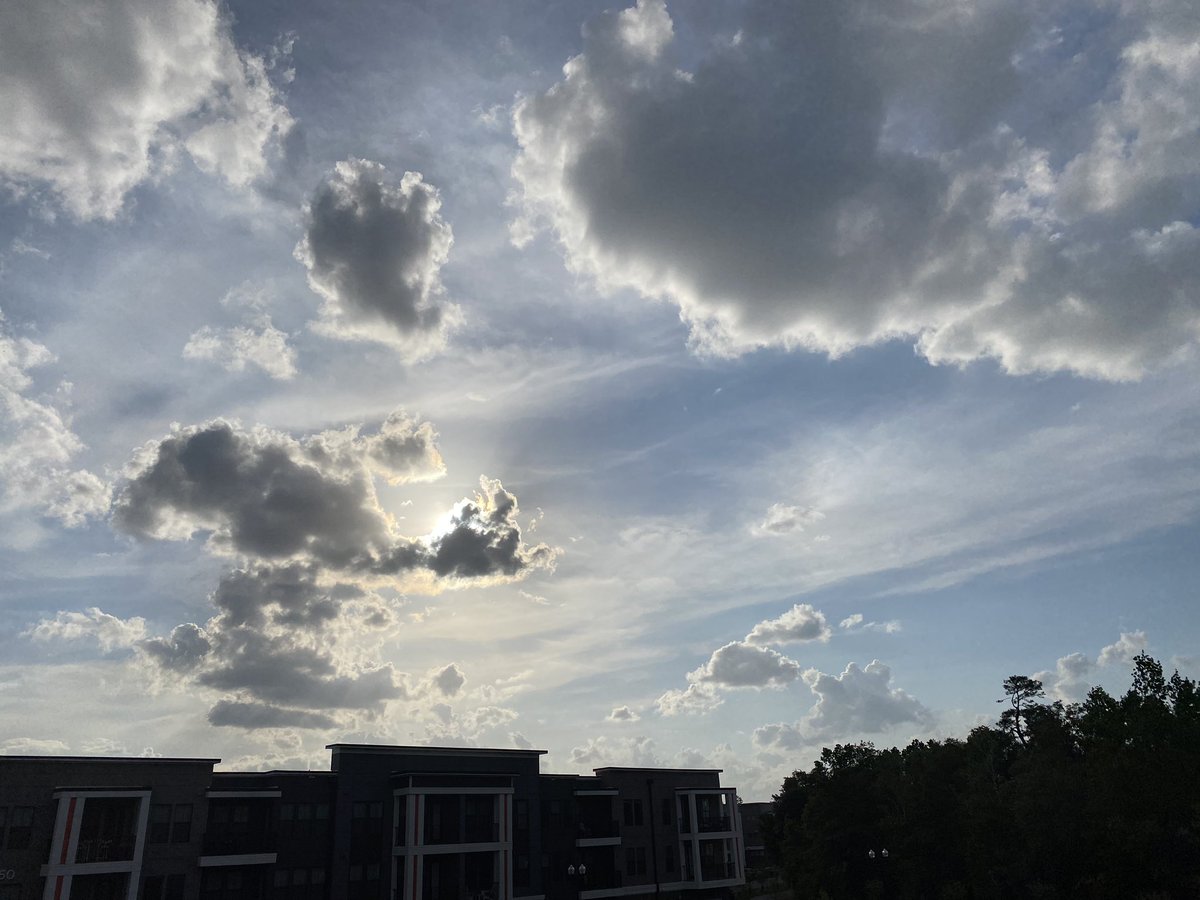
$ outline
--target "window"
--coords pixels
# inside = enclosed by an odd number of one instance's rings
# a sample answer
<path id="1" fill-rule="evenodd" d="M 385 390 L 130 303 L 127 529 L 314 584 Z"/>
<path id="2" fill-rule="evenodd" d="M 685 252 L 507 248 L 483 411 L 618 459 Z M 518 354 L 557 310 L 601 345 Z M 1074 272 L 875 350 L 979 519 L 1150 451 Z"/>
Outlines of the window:
<path id="1" fill-rule="evenodd" d="M 295 819 L 295 805 L 290 803 L 282 803 L 279 808 L 279 817 L 280 821 L 290 821 Z"/>
<path id="2" fill-rule="evenodd" d="M 148 832 L 148 842 L 153 843 L 167 843 L 170 836 L 170 828 L 172 809 L 170 804 L 153 804 L 151 808 L 150 821 Z"/>
<path id="3" fill-rule="evenodd" d="M 151 808 L 150 821 L 147 838 L 150 843 L 187 843 L 191 838 L 192 804 L 154 804 Z"/>
<path id="4" fill-rule="evenodd" d="M 185 889 L 185 875 L 182 873 L 171 874 L 166 877 L 165 886 L 163 894 L 163 900 L 183 900 Z"/>
<path id="5" fill-rule="evenodd" d="M 664 798 L 661 802 L 662 825 L 669 826 L 672 824 L 672 812 L 673 802 L 672 798 Z"/>
<path id="6" fill-rule="evenodd" d="M 170 843 L 187 843 L 191 838 L 192 804 L 176 804 L 173 809 Z"/>
<path id="7" fill-rule="evenodd" d="M 676 868 L 676 847 L 674 844 L 670 844 L 666 847 L 665 862 L 665 868 L 668 873 L 673 873 Z"/>
<path id="8" fill-rule="evenodd" d="M 639 799 L 627 799 L 623 801 L 624 823 L 627 826 L 640 826 L 644 825 L 642 801 Z"/>
<path id="9" fill-rule="evenodd" d="M 626 847 L 626 875 L 630 876 L 645 875 L 647 870 L 647 856 L 645 847 Z"/>
<path id="10" fill-rule="evenodd" d="M 289 871 L 286 869 L 276 869 L 273 878 L 273 884 L 275 888 L 280 889 L 286 888 L 289 883 Z"/>
<path id="11" fill-rule="evenodd" d="M 32 832 L 34 808 L 30 807 L 17 806 L 8 811 L 7 820 L 8 824 L 5 848 L 11 850 L 20 850 L 29 848 Z"/>
<path id="12" fill-rule="evenodd" d="M 0 884 L 0 900 L 20 900 L 21 892 L 21 885 L 15 884 L 7 883 L 5 884 Z"/>
<path id="13" fill-rule="evenodd" d="M 515 819 L 515 828 L 522 831 L 528 830 L 529 826 L 528 807 L 528 800 L 518 799 L 514 803 Z"/>
<path id="14" fill-rule="evenodd" d="M 323 885 L 326 880 L 326 870 L 323 868 L 313 868 L 310 873 L 310 883 L 313 885 Z"/>
<path id="15" fill-rule="evenodd" d="M 328 803 L 320 803 L 315 806 L 315 820 L 329 820 L 330 807 Z"/>
<path id="16" fill-rule="evenodd" d="M 143 879 L 142 888 L 142 896 L 143 900 L 160 900 L 164 882 L 163 876 L 147 876 Z"/>

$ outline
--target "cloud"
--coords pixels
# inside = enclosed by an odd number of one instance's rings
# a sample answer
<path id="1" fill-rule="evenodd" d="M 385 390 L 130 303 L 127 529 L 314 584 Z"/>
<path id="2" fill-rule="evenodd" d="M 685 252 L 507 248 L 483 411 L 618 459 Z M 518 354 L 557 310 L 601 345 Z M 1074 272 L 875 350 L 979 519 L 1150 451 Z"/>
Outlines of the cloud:
<path id="1" fill-rule="evenodd" d="M 257 703 L 249 703 L 220 700 L 210 709 L 207 717 L 210 724 L 220 727 L 229 726 L 250 729 L 290 727 L 328 729 L 336 727 L 337 721 L 328 715 L 295 709 L 288 709 Z"/>
<path id="2" fill-rule="evenodd" d="M 1074 702 L 1082 699 L 1090 687 L 1088 676 L 1096 664 L 1087 656 L 1080 652 L 1074 652 L 1058 659 L 1054 672 L 1037 672 L 1033 677 L 1046 685 L 1051 696 L 1065 702 Z"/>
<path id="3" fill-rule="evenodd" d="M 1131 662 L 1136 655 L 1146 650 L 1148 643 L 1146 635 L 1144 631 L 1139 630 L 1131 632 L 1122 632 L 1117 642 L 1106 646 L 1100 651 L 1097 661 L 1097 665 L 1102 666 Z"/>
<path id="4" fill-rule="evenodd" d="M 80 219 L 115 217 L 131 189 L 169 168 L 176 151 L 186 151 L 202 170 L 219 174 L 234 185 L 246 185 L 265 173 L 271 148 L 293 125 L 270 80 L 265 59 L 239 50 L 233 43 L 228 20 L 217 3 L 206 0 L 118 0 L 102 3 L 91 0 L 61 4 L 18 0 L 0 6 L 0 119 L 6 123 L 0 138 L 0 178 L 18 193 L 47 188 L 68 211 Z"/>
<path id="5" fill-rule="evenodd" d="M 806 525 L 819 521 L 824 517 L 821 512 L 812 508 L 776 503 L 770 506 L 763 521 L 757 524 L 751 529 L 754 534 L 765 536 L 780 536 L 792 533 L 803 532 Z"/>
<path id="6" fill-rule="evenodd" d="M 441 200 L 436 189 L 414 172 L 406 172 L 396 185 L 381 164 L 354 159 L 337 163 L 333 175 L 318 188 L 307 209 L 306 234 L 294 251 L 296 258 L 307 268 L 310 287 L 323 298 L 321 317 L 314 327 L 323 335 L 346 340 L 365 340 L 391 344 L 412 361 L 435 354 L 444 347 L 447 334 L 461 319 L 457 306 L 444 301 L 439 271 L 447 259 L 453 239 L 451 227 L 440 217 Z"/>
<path id="7" fill-rule="evenodd" d="M 575 766 L 593 768 L 609 766 L 656 767 L 664 765 L 656 751 L 655 742 L 650 738 L 643 736 L 613 739 L 602 736 L 595 738 L 589 738 L 583 746 L 575 746 L 570 753 L 570 762 Z"/>
<path id="8" fill-rule="evenodd" d="M 640 0 L 635 7 L 598 16 L 584 27 L 582 52 L 565 62 L 562 79 L 545 92 L 521 98 L 514 107 L 516 244 L 547 230 L 561 243 L 568 265 L 607 291 L 626 288 L 677 304 L 696 348 L 732 355 L 765 346 L 802 347 L 836 356 L 857 347 L 904 337 L 932 362 L 962 364 L 988 356 L 1013 373 L 1065 370 L 1103 379 L 1131 379 L 1195 351 L 1200 331 L 1200 95 L 1190 88 L 1200 78 L 1199 27 L 1185 0 L 1116 5 L 1100 19 L 1085 0 L 1047 5 L 970 0 L 953 7 L 904 2 L 886 14 L 860 4 L 749 2 L 735 32 L 677 46 L 663 0 Z"/>
<path id="9" fill-rule="evenodd" d="M 44 642 L 57 640 L 66 641 L 95 640 L 104 652 L 130 648 L 146 636 L 146 624 L 144 618 L 135 616 L 127 620 L 106 613 L 97 607 L 90 607 L 84 612 L 59 611 L 53 619 L 44 619 L 24 633 L 35 641 Z"/>
<path id="10" fill-rule="evenodd" d="M 0 754 L 7 755 L 60 755 L 70 753 L 70 746 L 60 740 L 18 737 L 7 739 L 0 743 Z"/>
<path id="11" fill-rule="evenodd" d="M 1144 652 L 1148 644 L 1146 632 L 1140 631 L 1122 632 L 1117 641 L 1102 648 L 1095 660 L 1081 652 L 1073 652 L 1058 659 L 1054 670 L 1037 672 L 1032 677 L 1042 682 L 1050 696 L 1065 702 L 1077 702 L 1082 700 L 1091 686 L 1091 675 L 1098 668 L 1116 665 L 1129 664 L 1138 653 Z"/>
<path id="12" fill-rule="evenodd" d="M 607 719 L 614 722 L 634 722 L 639 720 L 640 716 L 628 706 L 614 707 Z"/>
<path id="13" fill-rule="evenodd" d="M 140 539 L 185 540 L 197 532 L 208 532 L 208 545 L 214 552 L 273 562 L 304 562 L 361 579 L 393 581 L 407 575 L 444 585 L 523 578 L 531 569 L 552 568 L 559 552 L 543 544 L 529 546 L 522 541 L 517 500 L 496 480 L 481 478 L 481 493 L 457 503 L 443 529 L 423 539 L 398 535 L 393 518 L 381 508 L 373 483 L 376 475 L 396 484 L 438 478 L 444 470 L 432 427 L 396 411 L 372 434 L 363 435 L 357 426 L 300 439 L 261 427 L 248 430 L 222 419 L 191 427 L 176 427 L 168 437 L 148 443 L 136 454 L 114 504 L 113 522 L 117 528 Z"/>
<path id="14" fill-rule="evenodd" d="M 287 342 L 287 334 L 273 327 L 269 317 L 265 316 L 253 326 L 238 326 L 221 329 L 205 326 L 192 334 L 183 350 L 184 358 L 214 361 L 229 372 L 242 372 L 251 364 L 275 380 L 289 380 L 296 375 L 296 352 Z"/>
<path id="15" fill-rule="evenodd" d="M 810 669 L 804 672 L 803 679 L 817 699 L 809 713 L 799 722 L 764 725 L 754 731 L 754 742 L 760 749 L 793 750 L 820 741 L 851 739 L 857 735 L 879 733 L 900 724 L 912 724 L 924 729 L 933 724 L 933 714 L 911 695 L 901 689 L 891 687 L 891 669 L 875 659 L 863 669 L 852 662 L 837 676 Z"/>
<path id="16" fill-rule="evenodd" d="M 891 634 L 901 632 L 901 625 L 899 621 L 893 620 L 882 622 L 865 622 L 863 614 L 855 613 L 842 620 L 839 624 L 840 629 L 850 632 L 880 632 Z"/>
<path id="17" fill-rule="evenodd" d="M 432 677 L 432 684 L 442 696 L 451 697 L 456 696 L 466 681 L 465 677 L 455 664 L 451 663 L 440 670 Z"/>
<path id="18" fill-rule="evenodd" d="M 725 702 L 713 684 L 692 682 L 685 690 L 673 689 L 664 692 L 656 701 L 656 707 L 660 714 L 667 717 L 679 715 L 704 715 Z"/>
<path id="19" fill-rule="evenodd" d="M 755 625 L 745 639 L 747 644 L 780 644 L 815 641 L 828 641 L 832 632 L 823 613 L 809 604 L 795 604 L 793 608 L 775 619 L 763 621 Z"/>
<path id="20" fill-rule="evenodd" d="M 534 749 L 532 743 L 519 732 L 511 732 L 509 736 L 512 744 L 514 748 L 524 750 Z"/>
<path id="21" fill-rule="evenodd" d="M 234 570 L 225 574 L 209 599 L 218 612 L 203 626 L 190 622 L 175 627 L 167 637 L 150 637 L 134 645 L 153 671 L 168 684 L 208 689 L 225 694 L 210 710 L 209 723 L 247 728 L 330 728 L 338 711 L 355 711 L 377 716 L 389 701 L 408 697 L 404 674 L 371 659 L 378 632 L 394 620 L 377 616 L 382 599 L 353 585 L 319 583 L 316 565 L 295 564 Z"/>
<path id="22" fill-rule="evenodd" d="M 30 396 L 33 385 L 32 370 L 52 362 L 54 357 L 46 347 L 29 339 L 8 334 L 0 313 L 0 469 L 5 475 L 0 484 L 0 513 L 32 508 L 59 520 L 68 527 L 77 527 L 107 511 L 110 500 L 110 485 L 90 471 L 70 469 L 70 460 L 84 449 L 84 444 L 72 430 L 69 415 L 61 409 L 69 403 L 71 384 L 60 384 L 56 398 Z"/>
<path id="23" fill-rule="evenodd" d="M 773 650 L 743 642 L 734 641 L 718 648 L 704 665 L 689 673 L 688 680 L 700 684 L 706 683 L 729 688 L 756 687 L 780 687 L 795 680 L 801 673 L 799 664 Z"/>

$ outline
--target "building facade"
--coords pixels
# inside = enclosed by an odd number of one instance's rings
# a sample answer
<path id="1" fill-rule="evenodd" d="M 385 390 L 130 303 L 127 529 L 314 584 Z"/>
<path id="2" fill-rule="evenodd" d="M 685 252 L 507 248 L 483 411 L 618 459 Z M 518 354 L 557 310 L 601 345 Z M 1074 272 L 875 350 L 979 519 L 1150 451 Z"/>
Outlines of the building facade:
<path id="1" fill-rule="evenodd" d="M 656 897 L 665 900 L 724 900 L 744 879 L 742 825 L 734 789 L 720 786 L 720 769 L 601 768 L 592 775 L 542 775 L 538 768 L 543 751 L 332 744 L 329 771 L 214 772 L 218 759 L 51 757 L 0 757 L 0 900 L 597 900 Z"/>

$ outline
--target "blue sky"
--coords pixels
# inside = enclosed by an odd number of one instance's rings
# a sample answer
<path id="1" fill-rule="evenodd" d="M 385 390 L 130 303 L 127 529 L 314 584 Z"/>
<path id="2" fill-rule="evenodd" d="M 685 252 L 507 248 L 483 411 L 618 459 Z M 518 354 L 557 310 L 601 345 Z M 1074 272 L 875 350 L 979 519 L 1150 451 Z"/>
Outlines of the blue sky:
<path id="1" fill-rule="evenodd" d="M 106 4 L 9 4 L 0 20 L 0 266 L 0 714 L 7 752 L 212 753 L 239 767 L 319 765 L 331 740 L 540 747 L 555 772 L 634 763 L 722 766 L 747 799 L 763 799 L 828 743 L 956 736 L 994 716 L 1003 678 L 1038 673 L 1053 698 L 1077 701 L 1093 683 L 1120 689 L 1139 650 L 1200 675 L 1194 603 L 1200 511 L 1200 262 L 1200 21 L 1191 2 L 994 2 L 662 4 L 284 4 L 119 0 Z"/>

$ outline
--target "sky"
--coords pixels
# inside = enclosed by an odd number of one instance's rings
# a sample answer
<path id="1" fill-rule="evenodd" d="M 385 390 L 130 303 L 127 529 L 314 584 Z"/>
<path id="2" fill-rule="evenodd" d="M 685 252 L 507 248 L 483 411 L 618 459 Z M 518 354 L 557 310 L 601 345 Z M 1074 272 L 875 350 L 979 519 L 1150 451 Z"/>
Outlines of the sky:
<path id="1" fill-rule="evenodd" d="M 0 674 L 0 752 L 221 756 L 224 768 L 320 768 L 330 741 L 544 748 L 544 772 L 587 772 L 600 765 L 719 767 L 745 800 L 765 800 L 824 746 L 866 739 L 882 747 L 956 736 L 995 720 L 1006 676 L 1039 676 L 1050 700 L 1079 701 L 1094 684 L 1122 692 L 1137 652 L 1200 676 L 1200 8 L 1191 0 L 641 1 L 626 7 L 589 2 L 209 2 L 205 0 L 18 0 L 0 5 Z"/>

